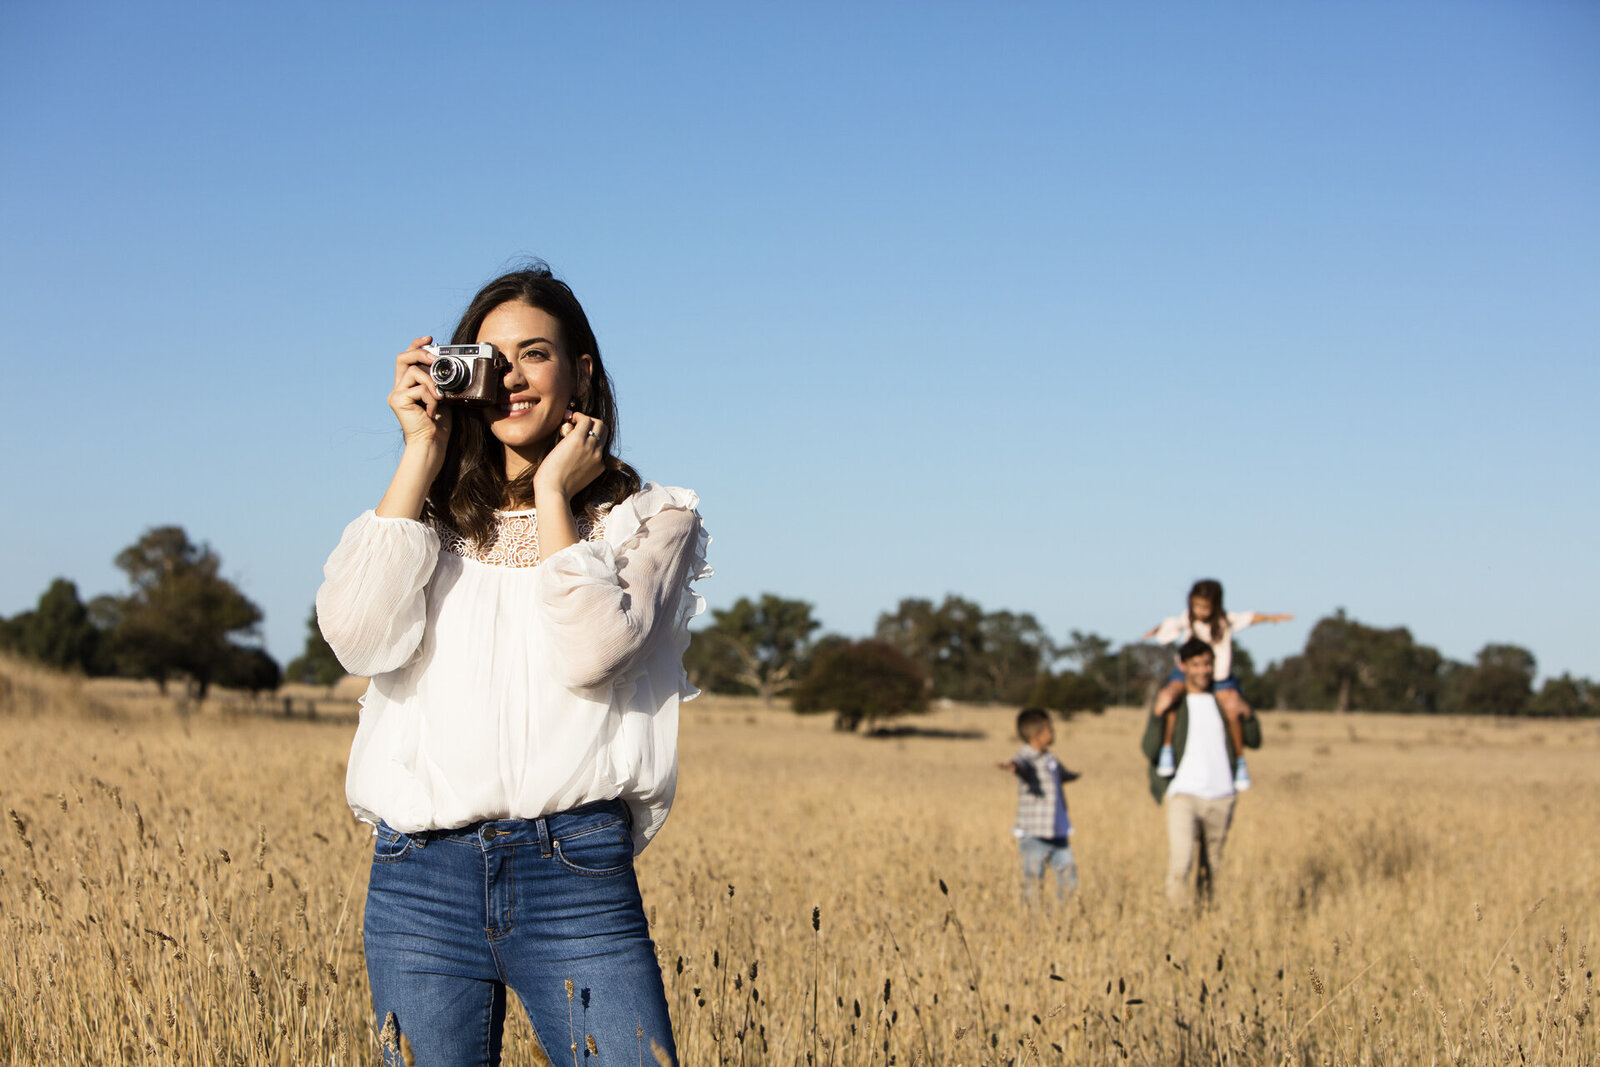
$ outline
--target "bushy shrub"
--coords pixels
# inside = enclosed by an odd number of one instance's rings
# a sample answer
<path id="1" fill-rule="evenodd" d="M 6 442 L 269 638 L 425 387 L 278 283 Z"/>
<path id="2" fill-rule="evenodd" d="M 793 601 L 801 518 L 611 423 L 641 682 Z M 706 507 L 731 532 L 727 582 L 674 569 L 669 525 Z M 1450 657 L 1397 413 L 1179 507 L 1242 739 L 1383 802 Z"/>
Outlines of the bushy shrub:
<path id="1" fill-rule="evenodd" d="M 1041 676 L 1029 695 L 1028 703 L 1067 715 L 1078 711 L 1103 712 L 1110 699 L 1110 692 L 1098 679 L 1072 671 L 1064 671 L 1058 674 Z"/>
<path id="2" fill-rule="evenodd" d="M 835 728 L 852 731 L 862 722 L 928 710 L 927 683 L 918 666 L 888 642 L 877 640 L 836 643 L 819 649 L 805 678 L 793 691 L 793 709 L 799 713 L 836 712 Z"/>

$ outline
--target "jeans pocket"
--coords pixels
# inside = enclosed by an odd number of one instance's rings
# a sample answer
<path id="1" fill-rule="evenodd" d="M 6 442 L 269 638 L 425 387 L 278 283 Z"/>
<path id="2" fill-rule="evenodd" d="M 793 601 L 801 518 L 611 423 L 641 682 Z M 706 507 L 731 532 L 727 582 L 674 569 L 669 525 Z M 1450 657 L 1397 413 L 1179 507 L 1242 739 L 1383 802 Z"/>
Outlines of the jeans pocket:
<path id="1" fill-rule="evenodd" d="M 554 854 L 562 866 L 573 873 L 589 877 L 613 877 L 631 869 L 633 858 L 632 838 L 625 821 L 618 819 L 604 825 L 557 838 L 553 841 Z"/>
<path id="2" fill-rule="evenodd" d="M 398 861 L 406 856 L 415 843 L 411 837 L 391 827 L 386 823 L 379 823 L 375 832 L 373 859 L 374 863 Z"/>

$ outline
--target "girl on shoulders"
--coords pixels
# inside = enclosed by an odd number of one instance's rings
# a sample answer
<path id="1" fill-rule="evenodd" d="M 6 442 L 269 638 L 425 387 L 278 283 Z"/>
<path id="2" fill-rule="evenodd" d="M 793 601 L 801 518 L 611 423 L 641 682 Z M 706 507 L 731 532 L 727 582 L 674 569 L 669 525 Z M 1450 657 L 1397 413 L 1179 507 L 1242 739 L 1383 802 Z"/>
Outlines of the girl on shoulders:
<path id="1" fill-rule="evenodd" d="M 1144 634 L 1143 639 L 1179 646 L 1193 636 L 1211 645 L 1215 661 L 1213 690 L 1225 718 L 1237 752 L 1243 753 L 1241 721 L 1253 712 L 1243 699 L 1238 681 L 1232 674 L 1232 640 L 1235 633 L 1257 623 L 1278 623 L 1292 620 L 1293 615 L 1284 613 L 1226 612 L 1223 606 L 1223 588 L 1219 580 L 1205 579 L 1194 583 L 1189 593 L 1187 614 L 1167 618 Z M 1184 673 L 1175 665 L 1153 707 L 1165 717 L 1164 736 L 1158 764 L 1158 775 L 1171 778 L 1176 771 L 1172 746 L 1173 716 L 1170 711 L 1184 690 Z M 1236 766 L 1235 787 L 1243 791 L 1251 785 L 1242 755 Z"/>

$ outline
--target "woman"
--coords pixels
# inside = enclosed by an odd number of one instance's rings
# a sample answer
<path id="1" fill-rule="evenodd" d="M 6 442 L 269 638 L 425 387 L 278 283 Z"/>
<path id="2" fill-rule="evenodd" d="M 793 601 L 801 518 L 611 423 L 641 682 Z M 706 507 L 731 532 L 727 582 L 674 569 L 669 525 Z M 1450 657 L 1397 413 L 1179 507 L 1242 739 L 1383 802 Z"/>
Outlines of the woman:
<path id="1" fill-rule="evenodd" d="M 677 1059 L 662 984 L 634 875 L 633 860 L 666 819 L 676 780 L 677 703 L 695 695 L 681 668 L 689 619 L 704 608 L 689 583 L 710 574 L 695 493 L 645 482 L 614 454 L 616 407 L 592 328 L 570 289 L 541 264 L 490 281 L 470 302 L 452 342 L 492 344 L 503 391 L 486 406 L 449 401 L 432 381 L 427 336 L 399 355 L 389 403 L 404 431 L 405 450 L 379 506 L 352 522 L 328 562 L 317 602 L 319 625 L 347 671 L 370 679 L 347 773 L 347 798 L 357 816 L 374 825 L 376 840 L 363 929 L 375 1014 L 406 1037 L 418 1064 L 497 1064 L 509 986 L 522 1001 L 543 1047 L 557 1059 L 573 1046 L 619 1060 L 652 1062 L 652 1044 Z"/>

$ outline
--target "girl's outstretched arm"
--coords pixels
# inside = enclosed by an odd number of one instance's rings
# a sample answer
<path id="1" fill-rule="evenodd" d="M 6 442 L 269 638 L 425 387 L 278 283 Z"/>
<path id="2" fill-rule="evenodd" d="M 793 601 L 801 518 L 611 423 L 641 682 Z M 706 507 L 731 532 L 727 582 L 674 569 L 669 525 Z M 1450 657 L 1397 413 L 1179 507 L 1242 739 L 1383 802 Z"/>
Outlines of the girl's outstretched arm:
<path id="1" fill-rule="evenodd" d="M 1178 642 L 1184 633 L 1186 626 L 1186 619 L 1180 616 L 1173 616 L 1163 620 L 1144 634 L 1141 640 L 1152 640 L 1162 644 L 1172 644 Z"/>
<path id="2" fill-rule="evenodd" d="M 1266 623 L 1277 623 L 1289 621 L 1294 618 L 1293 613 L 1266 613 L 1250 611 L 1228 612 L 1228 624 L 1235 632 L 1257 624 Z"/>

